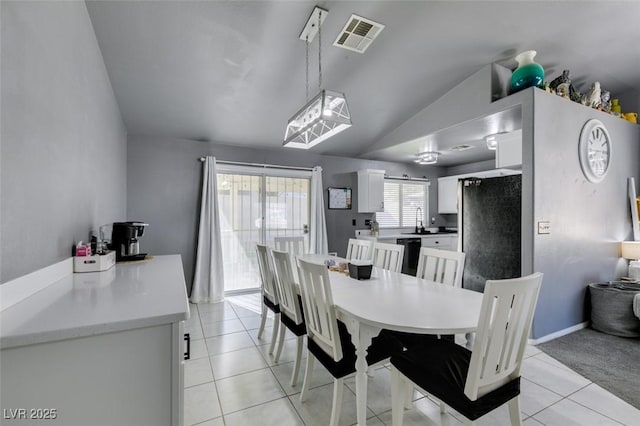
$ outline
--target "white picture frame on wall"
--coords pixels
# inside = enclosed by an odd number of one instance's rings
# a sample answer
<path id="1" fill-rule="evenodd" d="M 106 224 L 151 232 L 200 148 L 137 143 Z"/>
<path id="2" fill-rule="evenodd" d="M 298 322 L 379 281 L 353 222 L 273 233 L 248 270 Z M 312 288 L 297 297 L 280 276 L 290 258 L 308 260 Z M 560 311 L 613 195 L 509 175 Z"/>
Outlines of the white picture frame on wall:
<path id="1" fill-rule="evenodd" d="M 628 193 L 631 215 L 633 233 L 633 237 L 634 241 L 640 241 L 640 228 L 638 212 L 638 207 L 637 196 L 635 186 L 635 181 L 634 177 L 628 177 Z"/>

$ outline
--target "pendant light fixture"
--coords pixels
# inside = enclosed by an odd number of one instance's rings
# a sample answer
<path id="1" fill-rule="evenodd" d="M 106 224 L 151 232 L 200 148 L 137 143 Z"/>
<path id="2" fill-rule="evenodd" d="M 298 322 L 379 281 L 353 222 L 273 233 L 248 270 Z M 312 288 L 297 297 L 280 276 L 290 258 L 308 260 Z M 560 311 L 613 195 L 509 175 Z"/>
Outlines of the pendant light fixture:
<path id="1" fill-rule="evenodd" d="M 308 149 L 314 146 L 351 126 L 351 118 L 346 99 L 343 93 L 322 89 L 321 44 L 322 40 L 321 25 L 329 11 L 316 6 L 299 37 L 306 43 L 306 91 L 307 103 L 288 121 L 283 146 L 294 148 Z M 319 93 L 309 101 L 309 44 L 318 33 L 318 85 Z"/>
<path id="2" fill-rule="evenodd" d="M 417 155 L 418 159 L 414 160 L 417 164 L 423 165 L 436 164 L 437 162 L 439 153 L 434 151 L 426 151 L 428 152 L 423 152 Z"/>

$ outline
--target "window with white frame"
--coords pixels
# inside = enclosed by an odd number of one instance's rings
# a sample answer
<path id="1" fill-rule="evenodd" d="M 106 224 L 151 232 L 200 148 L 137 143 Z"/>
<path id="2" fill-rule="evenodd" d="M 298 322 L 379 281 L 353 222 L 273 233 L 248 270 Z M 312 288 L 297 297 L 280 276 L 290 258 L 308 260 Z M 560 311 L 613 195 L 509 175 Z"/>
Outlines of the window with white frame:
<path id="1" fill-rule="evenodd" d="M 390 179 L 385 179 L 384 184 L 384 211 L 376 213 L 376 219 L 381 228 L 389 228 L 412 227 L 416 227 L 416 219 L 426 225 L 428 224 L 428 192 L 429 182 L 413 181 L 406 181 Z M 418 209 L 421 208 L 421 215 Z"/>

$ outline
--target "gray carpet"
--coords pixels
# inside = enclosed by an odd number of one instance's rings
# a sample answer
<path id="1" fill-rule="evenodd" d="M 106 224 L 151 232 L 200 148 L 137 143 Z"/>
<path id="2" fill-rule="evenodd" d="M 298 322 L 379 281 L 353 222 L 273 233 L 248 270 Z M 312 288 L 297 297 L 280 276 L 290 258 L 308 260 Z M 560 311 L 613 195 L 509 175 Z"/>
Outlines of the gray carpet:
<path id="1" fill-rule="evenodd" d="M 634 406 L 640 410 L 640 339 L 617 337 L 587 328 L 536 346 L 541 350 L 591 381 Z"/>

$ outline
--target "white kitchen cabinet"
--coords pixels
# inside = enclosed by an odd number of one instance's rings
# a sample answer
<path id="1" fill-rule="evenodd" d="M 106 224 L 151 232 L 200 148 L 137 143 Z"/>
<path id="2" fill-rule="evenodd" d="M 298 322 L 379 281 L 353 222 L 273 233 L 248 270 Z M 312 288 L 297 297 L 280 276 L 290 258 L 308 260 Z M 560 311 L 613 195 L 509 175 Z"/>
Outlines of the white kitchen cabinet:
<path id="1" fill-rule="evenodd" d="M 180 255 L 170 256 L 157 256 L 148 261 L 137 264 L 119 264 L 105 272 L 79 274 L 69 273 L 0 313 L 0 360 L 3 425 L 41 424 L 54 425 L 183 425 L 183 401 L 185 341 L 183 333 L 183 321 L 190 316 Z"/>
<path id="2" fill-rule="evenodd" d="M 455 251 L 457 250 L 457 235 L 454 234 L 448 235 L 437 234 L 439 235 L 427 236 L 421 236 L 421 247 L 426 247 Z"/>
<path id="3" fill-rule="evenodd" d="M 453 214 L 457 213 L 457 191 L 458 177 L 454 176 L 448 177 L 438 178 L 438 214 Z"/>
<path id="4" fill-rule="evenodd" d="M 48 419 L 40 420 L 45 425 L 105 425 L 126 424 L 181 425 L 183 416 L 182 408 L 183 368 L 182 323 L 174 323 L 79 338 L 17 347 L 2 350 L 2 407 L 5 413 L 10 409 L 22 408 L 50 410 Z M 3 425 L 23 424 L 25 420 L 4 418 Z M 35 417 L 27 410 L 26 420 L 35 421 Z"/>
<path id="5" fill-rule="evenodd" d="M 518 130 L 513 132 L 496 135 L 497 144 L 496 151 L 496 168 L 521 168 L 522 164 L 522 130 Z"/>
<path id="6" fill-rule="evenodd" d="M 358 178 L 358 212 L 362 213 L 379 212 L 384 211 L 384 180 L 385 170 L 374 170 L 368 169 L 366 170 L 361 170 L 357 172 Z"/>

